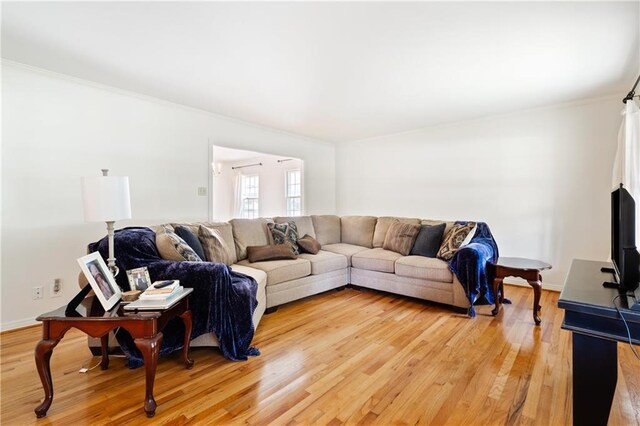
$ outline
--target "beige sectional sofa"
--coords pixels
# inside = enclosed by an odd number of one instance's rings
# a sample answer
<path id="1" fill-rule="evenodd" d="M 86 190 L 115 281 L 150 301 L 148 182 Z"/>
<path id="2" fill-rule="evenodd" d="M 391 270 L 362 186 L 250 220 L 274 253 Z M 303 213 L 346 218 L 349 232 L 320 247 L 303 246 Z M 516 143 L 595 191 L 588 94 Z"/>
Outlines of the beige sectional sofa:
<path id="1" fill-rule="evenodd" d="M 404 256 L 382 248 L 386 233 L 392 222 L 396 220 L 419 224 L 435 224 L 444 222 L 409 218 L 321 215 L 323 216 L 281 217 L 272 218 L 277 223 L 291 221 L 295 222 L 300 237 L 309 234 L 323 246 L 317 254 L 301 254 L 294 260 L 274 260 L 251 263 L 247 258 L 247 247 L 271 244 L 272 240 L 266 224 L 272 219 L 234 219 L 227 223 L 206 223 L 205 226 L 217 228 L 228 246 L 234 248 L 232 270 L 251 276 L 258 282 L 258 306 L 253 317 L 256 328 L 266 309 L 275 307 L 296 300 L 350 284 L 441 303 L 466 310 L 470 305 L 462 286 L 454 274 L 449 270 L 447 262 L 438 259 L 419 256 Z M 217 346 L 217 340 L 212 333 L 193 339 L 192 346 Z M 453 223 L 447 222 L 447 230 Z"/>
<path id="2" fill-rule="evenodd" d="M 429 225 L 446 223 L 445 236 L 453 222 L 394 217 L 316 215 L 297 217 L 276 217 L 272 219 L 234 219 L 228 222 L 172 223 L 153 228 L 185 226 L 197 234 L 199 224 L 217 230 L 229 249 L 229 265 L 232 270 L 253 277 L 257 283 L 257 307 L 253 316 L 253 323 L 256 328 L 266 310 L 293 301 L 350 284 L 354 285 L 441 303 L 466 311 L 471 306 L 462 285 L 443 260 L 420 256 L 404 256 L 382 248 L 389 226 L 395 221 Z M 267 226 L 269 222 L 283 223 L 290 221 L 295 222 L 300 237 L 309 234 L 323 246 L 317 254 L 300 254 L 295 260 L 274 260 L 251 263 L 247 258 L 247 247 L 274 244 Z M 196 337 L 192 342 L 192 346 L 218 346 L 218 340 L 213 332 Z M 100 345 L 99 339 L 90 339 L 90 345 L 98 354 Z M 111 336 L 109 346 L 117 347 L 115 339 Z M 80 282 L 81 287 L 86 284 L 81 275 Z"/>

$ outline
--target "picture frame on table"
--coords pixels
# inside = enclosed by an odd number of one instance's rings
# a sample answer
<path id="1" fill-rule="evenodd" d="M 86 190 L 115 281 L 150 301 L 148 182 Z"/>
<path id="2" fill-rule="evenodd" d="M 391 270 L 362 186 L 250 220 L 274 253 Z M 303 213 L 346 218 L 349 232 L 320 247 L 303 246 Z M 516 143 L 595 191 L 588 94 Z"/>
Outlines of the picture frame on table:
<path id="1" fill-rule="evenodd" d="M 131 291 L 132 290 L 138 290 L 143 292 L 151 285 L 151 281 L 149 273 L 147 267 L 141 267 L 126 271 Z"/>
<path id="2" fill-rule="evenodd" d="M 90 254 L 77 259 L 82 271 L 105 311 L 109 310 L 120 301 L 122 293 L 111 272 L 98 252 L 94 252 Z"/>

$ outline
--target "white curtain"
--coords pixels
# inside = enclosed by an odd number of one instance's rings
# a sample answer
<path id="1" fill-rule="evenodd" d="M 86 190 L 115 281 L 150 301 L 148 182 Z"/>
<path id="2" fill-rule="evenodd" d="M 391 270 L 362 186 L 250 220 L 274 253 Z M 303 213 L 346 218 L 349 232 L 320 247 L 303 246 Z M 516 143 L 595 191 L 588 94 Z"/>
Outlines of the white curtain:
<path id="1" fill-rule="evenodd" d="M 640 244 L 640 111 L 635 100 L 628 100 L 623 111 L 623 121 L 620 128 L 618 136 L 618 145 L 613 172 L 613 179 L 612 184 L 614 190 L 621 182 L 627 190 L 632 196 L 636 204 L 636 245 Z"/>
<path id="2" fill-rule="evenodd" d="M 242 175 L 241 171 L 237 170 L 236 169 L 234 179 L 234 186 L 233 209 L 233 218 L 239 218 L 243 217 L 242 212 Z"/>

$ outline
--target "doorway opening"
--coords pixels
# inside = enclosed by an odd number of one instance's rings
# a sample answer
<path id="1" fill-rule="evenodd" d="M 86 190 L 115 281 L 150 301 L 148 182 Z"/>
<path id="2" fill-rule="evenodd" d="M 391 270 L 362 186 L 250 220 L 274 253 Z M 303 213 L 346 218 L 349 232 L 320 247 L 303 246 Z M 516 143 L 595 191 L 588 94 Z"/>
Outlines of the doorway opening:
<path id="1" fill-rule="evenodd" d="M 303 215 L 305 210 L 304 185 L 304 163 L 302 159 L 212 145 L 210 155 L 210 219 L 216 221 L 227 221 L 234 218 L 248 218 Z"/>

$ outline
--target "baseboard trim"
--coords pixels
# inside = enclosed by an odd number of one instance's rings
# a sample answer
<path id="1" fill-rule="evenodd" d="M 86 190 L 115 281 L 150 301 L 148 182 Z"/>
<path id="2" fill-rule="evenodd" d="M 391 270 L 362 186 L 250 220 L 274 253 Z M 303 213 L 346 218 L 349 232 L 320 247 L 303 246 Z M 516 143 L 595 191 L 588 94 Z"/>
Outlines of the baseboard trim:
<path id="1" fill-rule="evenodd" d="M 10 321 L 6 323 L 0 324 L 0 334 L 2 334 L 30 327 L 37 326 L 39 323 L 32 318 Z M 564 286 L 556 284 L 543 282 L 542 289 L 557 292 L 561 292 Z M 528 283 L 509 280 L 505 278 L 504 284 L 522 287 L 530 287 Z M 360 290 L 357 285 L 348 284 L 347 287 L 357 289 L 355 290 Z"/>
<path id="2" fill-rule="evenodd" d="M 38 325 L 39 323 L 32 318 L 27 318 L 29 319 L 24 319 L 20 320 L 10 321 L 6 323 L 0 324 L 0 334 L 8 333 L 9 332 Z"/>
<path id="3" fill-rule="evenodd" d="M 542 284 L 542 290 L 547 290 L 557 292 L 561 292 L 564 286 L 560 285 L 551 283 L 547 283 L 543 281 Z M 522 287 L 530 287 L 529 283 L 523 282 L 513 281 L 509 281 L 505 278 L 504 283 L 504 284 Z"/>

